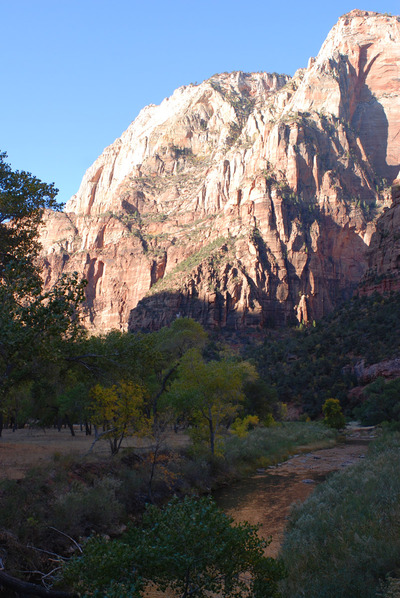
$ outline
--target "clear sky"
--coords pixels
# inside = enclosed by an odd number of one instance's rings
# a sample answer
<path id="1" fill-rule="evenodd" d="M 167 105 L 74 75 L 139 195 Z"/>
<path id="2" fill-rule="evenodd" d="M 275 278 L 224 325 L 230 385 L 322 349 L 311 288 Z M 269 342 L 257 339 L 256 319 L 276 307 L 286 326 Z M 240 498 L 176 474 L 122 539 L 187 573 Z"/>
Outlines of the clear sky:
<path id="1" fill-rule="evenodd" d="M 59 201 L 65 201 L 78 190 L 83 174 L 104 148 L 120 136 L 145 105 L 159 103 L 179 86 L 202 81 L 219 72 L 239 70 L 278 72 L 292 75 L 297 68 L 307 66 L 308 58 L 317 54 L 330 29 L 341 15 L 355 8 L 400 14 L 400 0 L 357 0 L 337 0 L 333 2 L 317 0 L 201 0 L 0 0 L 0 55 L 1 73 L 0 150 L 8 152 L 8 160 L 14 169 L 28 170 L 47 183 L 54 182 L 59 189 Z"/>

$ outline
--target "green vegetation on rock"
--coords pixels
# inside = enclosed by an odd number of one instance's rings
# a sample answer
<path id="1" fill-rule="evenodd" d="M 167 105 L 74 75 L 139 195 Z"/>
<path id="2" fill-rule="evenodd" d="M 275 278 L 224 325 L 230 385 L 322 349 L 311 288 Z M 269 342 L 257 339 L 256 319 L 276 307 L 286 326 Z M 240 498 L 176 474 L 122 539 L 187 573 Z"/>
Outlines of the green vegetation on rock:
<path id="1" fill-rule="evenodd" d="M 362 361 L 367 365 L 391 358 L 400 354 L 400 293 L 387 296 L 355 297 L 323 319 L 314 326 L 270 333 L 261 347 L 250 350 L 249 355 L 254 358 L 262 379 L 275 386 L 280 401 L 287 403 L 297 404 L 304 412 L 312 417 L 321 416 L 323 403 L 332 396 L 338 399 L 346 414 L 350 414 L 357 405 L 348 398 L 349 390 L 357 385 L 355 366 Z"/>

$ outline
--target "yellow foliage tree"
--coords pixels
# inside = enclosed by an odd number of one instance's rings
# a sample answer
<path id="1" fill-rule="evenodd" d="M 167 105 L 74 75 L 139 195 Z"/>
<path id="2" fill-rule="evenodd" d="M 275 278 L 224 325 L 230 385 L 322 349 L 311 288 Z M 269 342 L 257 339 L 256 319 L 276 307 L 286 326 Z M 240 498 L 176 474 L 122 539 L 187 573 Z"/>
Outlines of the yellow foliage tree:
<path id="1" fill-rule="evenodd" d="M 137 434 L 143 435 L 149 432 L 151 423 L 144 413 L 144 391 L 143 387 L 130 381 L 121 381 L 111 387 L 105 387 L 99 384 L 93 387 L 90 392 L 92 421 L 95 426 L 103 428 L 103 433 L 97 437 L 109 439 L 111 452 L 113 455 L 119 452 L 123 439 L 128 435 Z"/>
<path id="2" fill-rule="evenodd" d="M 232 430 L 238 437 L 242 438 L 247 436 L 248 432 L 259 424 L 259 419 L 257 415 L 248 415 L 243 418 L 236 418 L 232 425 Z"/>

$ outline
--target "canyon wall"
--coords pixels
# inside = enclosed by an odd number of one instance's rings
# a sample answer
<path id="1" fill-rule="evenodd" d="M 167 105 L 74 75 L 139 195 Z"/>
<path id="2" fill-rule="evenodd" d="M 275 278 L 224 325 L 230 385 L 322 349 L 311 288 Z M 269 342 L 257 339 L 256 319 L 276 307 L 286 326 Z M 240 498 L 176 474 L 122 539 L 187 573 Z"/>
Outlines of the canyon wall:
<path id="1" fill-rule="evenodd" d="M 400 172 L 398 178 L 394 180 L 391 188 L 392 202 L 390 208 L 385 208 L 383 213 L 377 222 L 375 231 L 372 237 L 367 255 L 368 259 L 368 268 L 358 288 L 358 293 L 362 295 L 370 295 L 376 292 L 381 294 L 400 291 Z"/>
<path id="2" fill-rule="evenodd" d="M 239 72 L 216 75 L 200 84 L 180 88 L 158 106 L 146 106 L 119 139 L 109 146 L 85 174 L 78 193 L 67 203 L 64 213 L 46 213 L 41 237 L 46 284 L 50 286 L 63 271 L 77 271 L 88 279 L 84 317 L 85 325 L 96 332 L 112 329 L 156 329 L 180 315 L 194 317 L 208 327 L 240 328 L 277 326 L 291 322 L 317 320 L 350 294 L 371 267 L 370 241 L 376 239 L 376 223 L 392 202 L 390 187 L 400 169 L 400 18 L 356 10 L 340 18 L 315 58 L 293 76 Z"/>

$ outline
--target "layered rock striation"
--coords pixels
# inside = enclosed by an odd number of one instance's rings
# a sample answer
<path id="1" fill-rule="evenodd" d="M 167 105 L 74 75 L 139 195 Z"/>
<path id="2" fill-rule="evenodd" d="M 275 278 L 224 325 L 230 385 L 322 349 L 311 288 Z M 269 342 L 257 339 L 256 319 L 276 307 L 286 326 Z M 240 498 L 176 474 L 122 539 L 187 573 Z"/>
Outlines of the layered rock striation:
<path id="1" fill-rule="evenodd" d="M 362 295 L 370 295 L 376 292 L 381 294 L 400 291 L 400 172 L 398 178 L 394 180 L 391 189 L 392 203 L 390 207 L 384 209 L 384 212 L 377 222 L 376 229 L 372 237 L 367 255 L 368 259 L 368 268 L 359 286 L 358 293 Z"/>
<path id="2" fill-rule="evenodd" d="M 158 106 L 146 106 L 119 139 L 109 146 L 87 171 L 77 194 L 68 202 L 64 214 L 47 213 L 42 238 L 46 283 L 50 286 L 62 271 L 76 270 L 88 279 L 85 317 L 89 329 L 157 329 L 180 314 L 194 317 L 205 325 L 232 329 L 276 325 L 319 318 L 353 290 L 368 269 L 368 248 L 382 210 L 391 204 L 390 186 L 400 168 L 400 18 L 354 10 L 338 20 L 316 58 L 292 77 L 263 73 L 236 73 L 216 75 L 203 83 L 180 88 Z"/>

